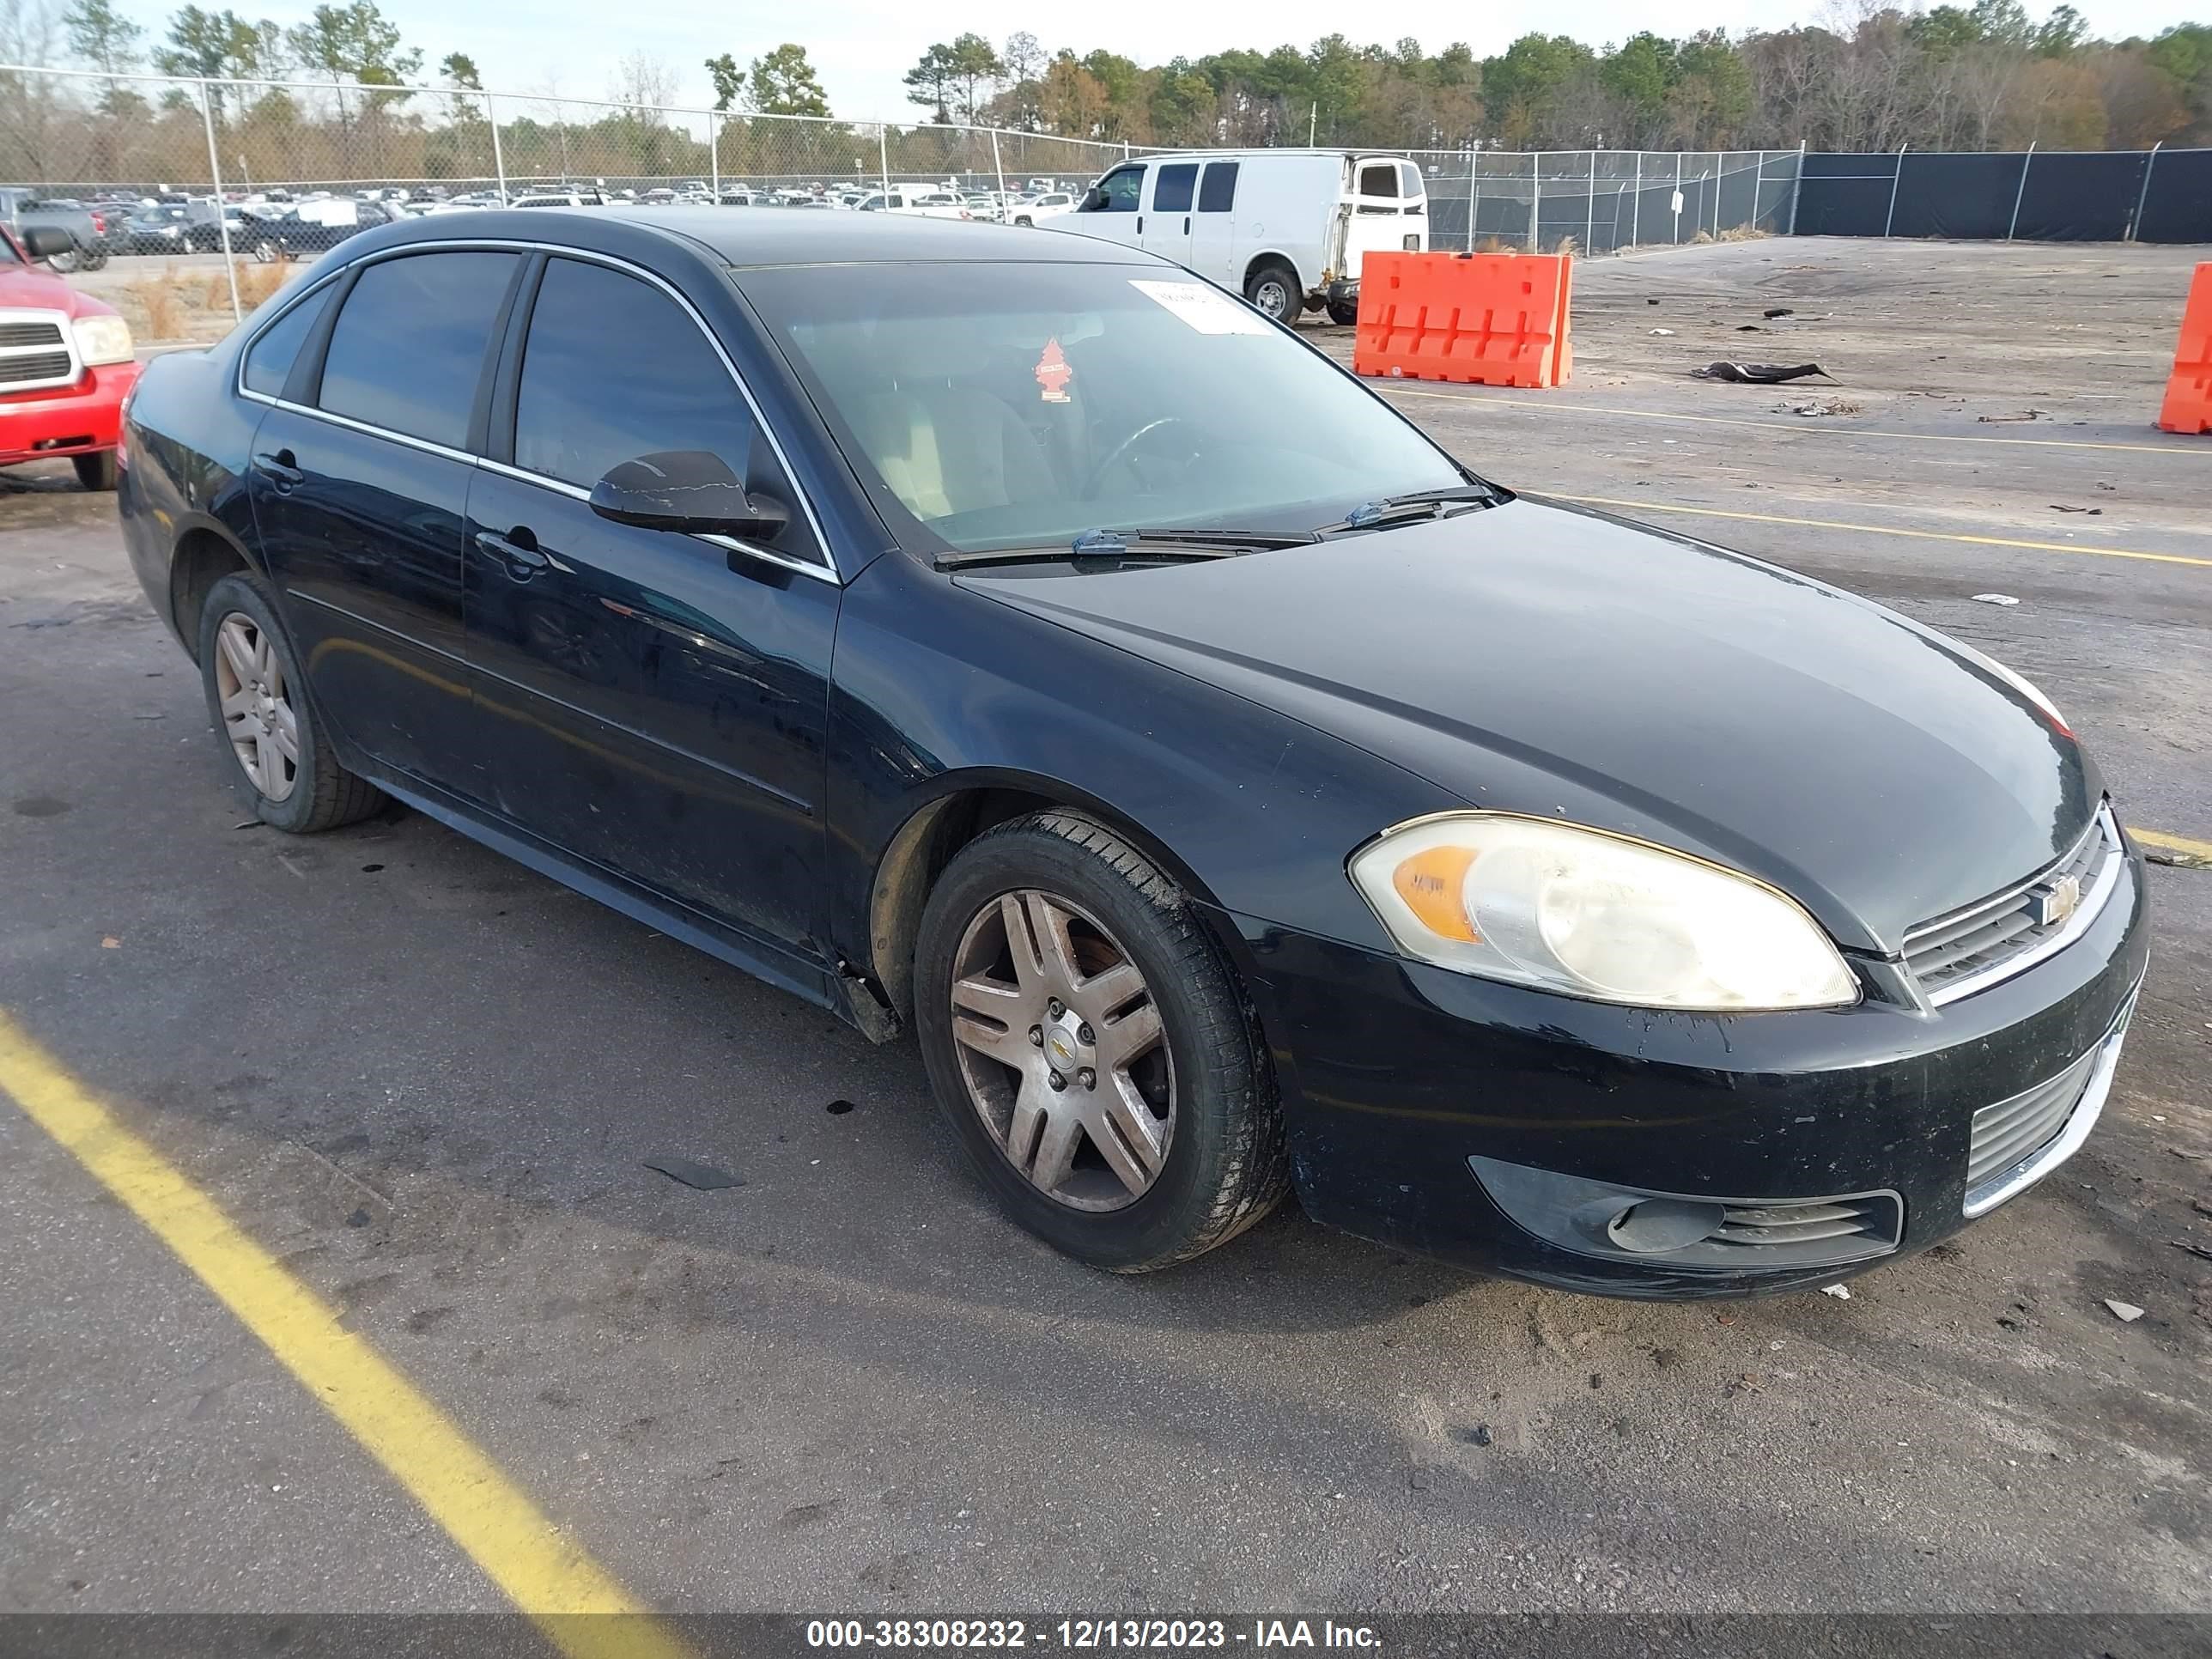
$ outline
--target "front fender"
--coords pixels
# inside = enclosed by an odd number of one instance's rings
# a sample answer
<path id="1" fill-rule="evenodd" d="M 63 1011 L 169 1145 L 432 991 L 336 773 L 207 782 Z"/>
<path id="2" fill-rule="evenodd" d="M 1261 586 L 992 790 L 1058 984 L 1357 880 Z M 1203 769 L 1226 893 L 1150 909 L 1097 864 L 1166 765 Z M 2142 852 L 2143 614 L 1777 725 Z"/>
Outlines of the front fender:
<path id="1" fill-rule="evenodd" d="M 1390 943 L 1344 872 L 1347 855 L 1389 823 L 1457 804 L 1432 783 L 1314 727 L 989 596 L 993 581 L 1053 577 L 948 579 L 901 555 L 879 559 L 848 588 L 840 621 L 831 700 L 828 787 L 831 940 L 848 962 L 874 960 L 872 903 L 885 856 L 915 846 L 918 816 L 956 793 L 1009 788 L 1093 811 L 1132 830 L 1203 903 L 1333 940 L 1386 951 Z M 1142 569 L 1064 579 L 1066 582 L 1145 580 Z"/>

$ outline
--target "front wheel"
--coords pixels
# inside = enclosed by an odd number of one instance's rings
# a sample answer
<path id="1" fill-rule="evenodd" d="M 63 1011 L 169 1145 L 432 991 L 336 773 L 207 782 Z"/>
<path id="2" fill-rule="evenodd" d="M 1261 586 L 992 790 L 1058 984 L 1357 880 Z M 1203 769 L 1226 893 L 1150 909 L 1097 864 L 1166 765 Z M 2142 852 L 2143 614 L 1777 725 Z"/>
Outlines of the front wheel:
<path id="1" fill-rule="evenodd" d="M 210 589 L 201 612 L 198 652 L 209 713 L 254 798 L 255 813 L 264 823 L 293 833 L 308 833 L 339 827 L 371 815 L 386 802 L 382 793 L 339 764 L 316 723 L 290 643 L 262 586 L 251 575 L 225 576 Z"/>
<path id="2" fill-rule="evenodd" d="M 1249 276 L 1245 291 L 1248 301 L 1265 315 L 1286 325 L 1293 325 L 1303 307 L 1304 297 L 1296 271 L 1285 263 L 1270 260 L 1257 265 Z"/>
<path id="3" fill-rule="evenodd" d="M 90 492 L 112 492 L 118 487 L 118 473 L 116 452 L 107 450 L 71 456 L 72 465 L 81 487 Z"/>
<path id="4" fill-rule="evenodd" d="M 282 252 L 276 242 L 264 239 L 257 242 L 252 251 L 252 258 L 256 263 L 266 264 L 276 263 Z"/>
<path id="5" fill-rule="evenodd" d="M 925 909 L 915 965 L 915 1018 L 936 1100 L 985 1182 L 1013 1218 L 1062 1251 L 1095 1267 L 1126 1273 L 1164 1267 L 1216 1247 L 1264 1217 L 1288 1190 L 1287 1162 L 1274 1087 L 1261 1036 L 1231 964 L 1174 881 L 1103 826 L 1076 815 L 1050 811 L 1004 823 L 970 843 L 949 865 Z"/>
<path id="6" fill-rule="evenodd" d="M 70 248 L 49 255 L 46 260 L 51 270 L 60 274 L 72 274 L 81 267 L 81 250 L 73 244 Z"/>
<path id="7" fill-rule="evenodd" d="M 1358 308 L 1356 301 L 1331 301 L 1328 305 L 1328 314 L 1332 323 L 1342 326 L 1355 326 L 1358 319 Z"/>

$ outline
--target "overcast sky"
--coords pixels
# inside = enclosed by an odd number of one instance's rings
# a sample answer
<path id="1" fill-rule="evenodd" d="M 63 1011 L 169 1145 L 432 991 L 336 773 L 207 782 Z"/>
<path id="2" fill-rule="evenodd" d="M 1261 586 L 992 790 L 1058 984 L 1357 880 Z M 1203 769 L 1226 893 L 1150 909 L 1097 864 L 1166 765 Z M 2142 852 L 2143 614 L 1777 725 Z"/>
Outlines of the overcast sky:
<path id="1" fill-rule="evenodd" d="M 884 0 L 816 0 L 788 9 L 730 8 L 644 0 L 612 7 L 604 0 L 476 0 L 465 8 L 447 0 L 385 0 L 385 8 L 432 64 L 456 48 L 475 57 L 488 87 L 605 97 L 614 60 L 639 50 L 663 58 L 676 72 L 679 102 L 712 103 L 703 59 L 726 50 L 742 64 L 787 38 L 806 46 L 836 114 L 854 118 L 913 116 L 901 78 L 930 42 L 971 28 L 1000 44 L 1011 31 L 1028 27 L 1050 49 L 1109 47 L 1146 64 L 1234 47 L 1269 48 L 1341 31 L 1356 42 L 1413 35 L 1431 52 L 1456 39 L 1488 56 L 1530 29 L 1566 33 L 1597 46 L 1646 28 L 1674 36 L 1718 25 L 1735 33 L 1815 19 L 1825 5 L 1762 0 L 1553 0 L 1540 7 L 1480 9 L 1441 0 L 1405 0 L 1387 9 L 1388 28 L 1366 24 L 1369 14 L 1333 0 L 1276 0 L 1267 6 L 1190 4 L 1188 0 L 1120 0 L 1113 6 L 1060 10 L 1024 0 L 960 0 L 940 9 Z M 2156 31 L 2204 15 L 2206 0 L 2080 0 L 2094 33 L 2114 38 Z M 253 5 L 290 20 L 307 5 Z M 2048 9 L 2044 0 L 2024 0 L 2032 16 Z"/>

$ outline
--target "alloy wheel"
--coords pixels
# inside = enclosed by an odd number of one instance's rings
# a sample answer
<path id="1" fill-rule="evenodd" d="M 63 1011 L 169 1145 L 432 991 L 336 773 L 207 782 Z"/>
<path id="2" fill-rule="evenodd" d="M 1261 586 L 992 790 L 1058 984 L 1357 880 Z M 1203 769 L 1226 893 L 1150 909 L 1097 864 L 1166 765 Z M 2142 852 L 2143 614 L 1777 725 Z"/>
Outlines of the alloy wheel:
<path id="1" fill-rule="evenodd" d="M 223 617 L 216 634 L 216 680 L 226 736 L 241 768 L 258 792 L 274 803 L 289 797 L 297 781 L 299 764 L 299 722 L 273 641 L 248 615 L 234 611 Z"/>
<path id="2" fill-rule="evenodd" d="M 1133 958 L 1095 917 L 1069 900 L 1038 889 L 1002 894 L 971 919 L 956 954 L 950 1000 L 955 1050 L 970 1103 L 1010 1164 L 1038 1190 L 1071 1208 L 1094 1212 L 1122 1209 L 1150 1191 L 1165 1165 L 1175 1127 L 1176 1083 L 1158 1006 Z"/>

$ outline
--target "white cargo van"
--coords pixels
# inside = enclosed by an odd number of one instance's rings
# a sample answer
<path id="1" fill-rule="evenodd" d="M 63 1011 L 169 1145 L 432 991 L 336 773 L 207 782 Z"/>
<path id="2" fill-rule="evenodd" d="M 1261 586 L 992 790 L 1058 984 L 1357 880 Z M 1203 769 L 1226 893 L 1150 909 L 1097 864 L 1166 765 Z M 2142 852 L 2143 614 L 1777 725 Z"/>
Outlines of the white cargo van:
<path id="1" fill-rule="evenodd" d="M 1161 254 L 1234 291 L 1279 321 L 1293 321 L 1303 308 L 1325 307 L 1336 322 L 1354 321 L 1362 258 L 1370 250 L 1426 251 L 1426 197 L 1419 167 L 1401 157 L 1344 150 L 1261 149 L 1156 155 L 1127 161 L 1103 175 L 1069 211 L 1035 213 L 1035 225 L 1123 243 Z"/>

